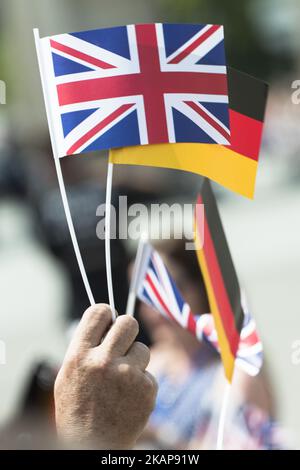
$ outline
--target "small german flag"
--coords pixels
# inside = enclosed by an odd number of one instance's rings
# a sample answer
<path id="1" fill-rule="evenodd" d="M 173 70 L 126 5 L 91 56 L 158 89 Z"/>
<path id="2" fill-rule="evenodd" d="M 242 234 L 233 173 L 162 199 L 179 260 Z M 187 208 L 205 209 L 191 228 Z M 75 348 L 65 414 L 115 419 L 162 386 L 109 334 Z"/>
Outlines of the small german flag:
<path id="1" fill-rule="evenodd" d="M 205 176 L 246 197 L 253 198 L 254 194 L 256 174 L 263 127 L 264 115 L 267 96 L 267 85 L 263 82 L 232 68 L 228 67 L 229 115 L 231 138 L 231 145 L 227 146 L 216 144 L 186 143 L 147 145 L 120 148 L 110 150 L 110 162 L 117 164 L 143 165 L 169 168 L 192 172 Z"/>
<path id="2" fill-rule="evenodd" d="M 209 180 L 204 178 L 198 198 L 197 204 L 204 204 L 204 212 L 196 210 L 195 217 L 195 238 L 197 255 L 201 271 L 203 276 L 210 307 L 215 322 L 223 365 L 227 379 L 231 382 L 233 374 L 235 361 L 240 339 L 240 333 L 243 325 L 244 315 L 243 309 L 241 303 L 241 294 L 238 280 L 224 231 L 214 195 Z"/>

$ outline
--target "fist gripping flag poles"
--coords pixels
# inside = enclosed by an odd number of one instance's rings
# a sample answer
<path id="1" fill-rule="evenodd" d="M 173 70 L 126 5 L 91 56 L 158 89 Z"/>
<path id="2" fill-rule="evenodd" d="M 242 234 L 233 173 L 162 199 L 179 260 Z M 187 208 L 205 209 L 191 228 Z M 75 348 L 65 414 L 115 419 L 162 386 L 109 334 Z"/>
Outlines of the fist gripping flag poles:
<path id="1" fill-rule="evenodd" d="M 94 300 L 80 252 L 68 203 L 60 162 L 60 158 L 91 151 L 131 146 L 141 147 L 150 144 L 165 144 L 181 142 L 195 142 L 220 145 L 230 145 L 230 138 L 226 64 L 225 60 L 223 27 L 219 25 L 142 24 L 57 35 L 40 39 L 38 30 L 34 29 L 34 34 L 53 152 L 60 190 L 71 237 L 82 278 L 91 304 Z M 115 313 L 111 269 L 110 246 L 110 222 L 113 163 L 110 159 L 108 166 L 106 196 L 106 220 L 105 243 L 107 281 L 110 305 L 114 319 Z"/>

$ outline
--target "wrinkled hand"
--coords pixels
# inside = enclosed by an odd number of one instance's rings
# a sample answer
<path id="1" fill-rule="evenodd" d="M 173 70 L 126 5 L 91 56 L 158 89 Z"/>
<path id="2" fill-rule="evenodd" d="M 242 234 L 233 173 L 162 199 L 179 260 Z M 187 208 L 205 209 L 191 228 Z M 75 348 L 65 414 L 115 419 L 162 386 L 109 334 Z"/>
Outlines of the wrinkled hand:
<path id="1" fill-rule="evenodd" d="M 129 316 L 119 316 L 111 327 L 111 310 L 106 304 L 99 304 L 90 308 L 84 313 L 69 347 L 55 383 L 55 402 L 57 431 L 61 439 L 71 446 L 104 449 L 125 449 L 132 448 L 145 426 L 149 416 L 154 407 L 157 390 L 156 382 L 153 376 L 145 370 L 149 362 L 150 356 L 149 349 L 142 343 L 134 342 L 139 330 L 137 321 Z"/>

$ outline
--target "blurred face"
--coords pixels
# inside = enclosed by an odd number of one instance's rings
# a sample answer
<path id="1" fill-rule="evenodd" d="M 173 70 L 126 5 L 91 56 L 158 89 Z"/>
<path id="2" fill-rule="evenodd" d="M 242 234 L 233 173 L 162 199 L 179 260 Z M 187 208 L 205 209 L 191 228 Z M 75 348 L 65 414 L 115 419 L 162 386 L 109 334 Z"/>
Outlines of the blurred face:
<path id="1" fill-rule="evenodd" d="M 175 323 L 164 317 L 154 309 L 142 302 L 140 306 L 140 315 L 154 342 L 167 341 L 174 341 L 189 342 L 193 341 L 191 334 Z M 208 313 L 209 310 L 204 286 L 189 278 L 183 268 L 169 259 L 165 259 L 165 261 L 171 274 L 174 279 L 177 286 L 184 299 L 190 306 L 193 312 L 196 314 Z"/>

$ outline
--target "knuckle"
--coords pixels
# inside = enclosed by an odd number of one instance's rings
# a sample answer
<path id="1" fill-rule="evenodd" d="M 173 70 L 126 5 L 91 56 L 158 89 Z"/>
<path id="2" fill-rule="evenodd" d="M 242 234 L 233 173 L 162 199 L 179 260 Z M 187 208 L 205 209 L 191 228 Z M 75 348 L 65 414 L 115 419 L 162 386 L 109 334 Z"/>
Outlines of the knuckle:
<path id="1" fill-rule="evenodd" d="M 131 387 L 135 388 L 138 384 L 136 369 L 129 364 L 127 363 L 120 363 L 118 366 L 118 371 L 117 371 L 119 378 L 120 382 L 124 385 L 125 389 L 127 387 Z"/>
<path id="2" fill-rule="evenodd" d="M 93 369 L 95 369 L 104 376 L 106 376 L 109 372 L 111 368 L 111 362 L 109 358 L 105 356 L 102 356 L 102 357 L 98 359 L 93 361 L 92 366 Z"/>
<path id="3" fill-rule="evenodd" d="M 94 360 L 92 355 L 92 351 L 87 351 L 78 349 L 67 356 L 63 362 L 60 373 L 66 378 L 72 376 L 82 377 L 87 376 L 92 373 L 95 368 L 96 361 Z"/>
<path id="4" fill-rule="evenodd" d="M 94 371 L 98 374 L 106 375 L 109 370 L 111 366 L 111 361 L 109 357 L 107 355 L 103 354 L 102 353 L 100 357 L 98 354 L 94 354 L 94 351 L 92 351 L 86 356 L 85 367 L 88 369 L 92 372 Z"/>
<path id="5" fill-rule="evenodd" d="M 64 369 L 71 370 L 75 370 L 80 368 L 82 364 L 84 359 L 84 356 L 79 349 L 75 352 L 70 353 L 72 354 L 68 354 L 63 363 L 63 365 Z"/>
<path id="6" fill-rule="evenodd" d="M 132 375 L 132 368 L 129 364 L 125 363 L 120 363 L 118 366 L 118 373 L 122 375 L 123 377 L 127 377 Z"/>

